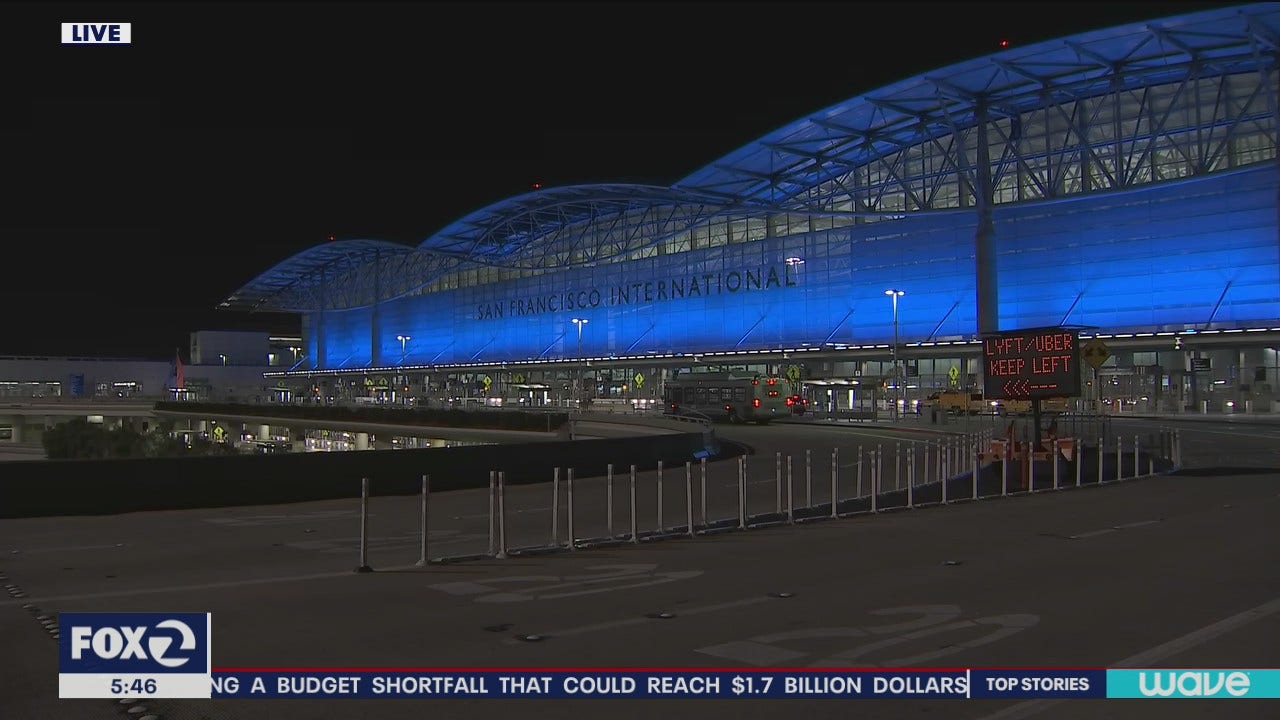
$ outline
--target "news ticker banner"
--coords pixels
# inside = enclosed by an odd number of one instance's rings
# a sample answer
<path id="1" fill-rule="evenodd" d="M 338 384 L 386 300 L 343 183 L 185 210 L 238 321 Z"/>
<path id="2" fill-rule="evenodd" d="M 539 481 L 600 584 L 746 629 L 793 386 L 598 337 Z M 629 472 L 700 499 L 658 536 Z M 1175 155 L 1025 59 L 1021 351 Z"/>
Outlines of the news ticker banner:
<path id="1" fill-rule="evenodd" d="M 874 698 L 925 699 L 1280 698 L 1280 669 L 873 668 L 805 668 L 743 669 L 699 668 L 572 669 L 560 668 L 213 668 L 211 662 L 211 618 L 210 614 L 68 613 L 61 614 L 59 698 L 464 698 L 696 698 L 847 699 Z"/>

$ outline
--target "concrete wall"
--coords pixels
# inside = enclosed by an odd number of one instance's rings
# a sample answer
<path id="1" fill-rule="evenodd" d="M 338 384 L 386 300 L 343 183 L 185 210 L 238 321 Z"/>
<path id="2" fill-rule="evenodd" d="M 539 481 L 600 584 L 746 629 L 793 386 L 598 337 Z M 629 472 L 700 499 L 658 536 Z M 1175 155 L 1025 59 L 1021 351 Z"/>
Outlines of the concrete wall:
<path id="1" fill-rule="evenodd" d="M 546 482 L 555 467 L 574 467 L 579 477 L 604 474 L 607 463 L 653 468 L 660 459 L 669 466 L 693 460 L 708 447 L 702 432 L 656 436 L 506 445 L 497 453 L 491 445 L 417 450 L 285 454 L 281 455 L 101 460 L 55 460 L 5 463 L 0 479 L 0 518 L 107 514 L 151 510 L 239 506 L 360 497 L 361 477 L 370 477 L 372 495 L 409 495 L 420 491 L 421 474 L 430 473 L 434 491 L 487 487 L 489 470 L 505 470 L 508 484 Z"/>

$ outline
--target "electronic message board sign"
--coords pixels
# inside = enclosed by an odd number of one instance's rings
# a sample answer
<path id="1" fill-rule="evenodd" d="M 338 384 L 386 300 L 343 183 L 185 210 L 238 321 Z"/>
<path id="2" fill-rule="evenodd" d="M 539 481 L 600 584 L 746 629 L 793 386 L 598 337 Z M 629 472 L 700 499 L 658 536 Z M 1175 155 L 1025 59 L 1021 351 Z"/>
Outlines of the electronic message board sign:
<path id="1" fill-rule="evenodd" d="M 1077 331 L 1061 328 L 1036 329 L 1004 332 L 983 337 L 984 393 L 987 399 L 1035 399 L 1079 396 L 1081 391 L 1080 370 L 1080 349 Z"/>

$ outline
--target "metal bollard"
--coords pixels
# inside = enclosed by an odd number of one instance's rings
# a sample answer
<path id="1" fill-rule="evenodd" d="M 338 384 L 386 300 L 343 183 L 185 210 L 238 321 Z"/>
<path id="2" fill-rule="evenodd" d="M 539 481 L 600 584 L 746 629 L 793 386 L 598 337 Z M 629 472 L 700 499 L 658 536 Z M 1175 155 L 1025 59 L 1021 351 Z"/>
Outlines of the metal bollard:
<path id="1" fill-rule="evenodd" d="M 786 475 L 786 516 L 788 524 L 794 524 L 793 499 L 793 486 L 792 457 L 788 454 L 786 465 L 787 472 Z"/>
<path id="2" fill-rule="evenodd" d="M 701 520 L 704 527 L 708 525 L 707 518 L 707 487 L 706 483 L 707 477 L 707 460 L 704 456 L 701 460 L 700 492 L 701 498 Z"/>
<path id="3" fill-rule="evenodd" d="M 1060 441 L 1055 438 L 1052 443 L 1052 452 L 1051 454 L 1053 466 L 1053 490 L 1060 490 L 1060 476 L 1059 459 Z"/>
<path id="4" fill-rule="evenodd" d="M 864 458 L 862 446 L 858 446 L 858 453 L 857 469 L 856 482 L 856 493 L 855 498 L 862 498 L 863 474 L 863 460 Z"/>
<path id="5" fill-rule="evenodd" d="M 1027 492 L 1030 494 L 1035 492 L 1035 466 L 1034 449 L 1028 444 L 1027 451 L 1028 481 L 1027 486 Z"/>
<path id="6" fill-rule="evenodd" d="M 1008 497 L 1008 466 L 1011 460 L 1011 449 L 1009 445 L 1009 440 L 1002 441 L 1002 448 L 1001 453 L 1002 457 L 1001 474 L 1001 497 Z"/>
<path id="7" fill-rule="evenodd" d="M 607 464 L 607 473 L 606 477 L 607 481 L 606 490 L 607 522 L 607 532 L 611 539 L 614 534 L 613 501 L 613 463 Z"/>
<path id="8" fill-rule="evenodd" d="M 812 496 L 812 475 L 811 450 L 806 449 L 805 454 L 806 495 L 806 507 L 813 507 Z"/>
<path id="9" fill-rule="evenodd" d="M 870 511 L 876 514 L 878 501 L 877 497 L 879 488 L 877 468 L 879 465 L 879 458 L 873 458 L 874 461 L 870 467 L 869 472 L 869 476 Z M 878 451 L 872 451 L 870 455 L 875 456 Z"/>
<path id="10" fill-rule="evenodd" d="M 746 509 L 745 505 L 746 483 L 746 469 L 745 456 L 739 456 L 738 469 L 738 492 L 739 506 L 738 511 L 739 521 L 738 528 L 742 530 L 746 530 Z"/>
<path id="11" fill-rule="evenodd" d="M 1082 457 L 1083 444 L 1073 438 L 1073 458 L 1075 465 L 1076 472 L 1075 477 L 1075 483 L 1077 488 L 1081 487 L 1082 483 L 1082 478 L 1083 456 Z"/>
<path id="12" fill-rule="evenodd" d="M 566 486 L 567 500 L 566 504 L 567 516 L 568 547 L 572 551 L 576 550 L 576 540 L 574 520 L 574 468 L 568 468 Z"/>
<path id="13" fill-rule="evenodd" d="M 1134 469 L 1133 476 L 1134 478 L 1138 477 L 1140 473 L 1139 469 L 1140 457 L 1140 436 L 1135 433 L 1134 440 Z"/>
<path id="14" fill-rule="evenodd" d="M 363 477 L 361 485 L 360 536 L 360 563 L 355 572 L 362 573 L 373 572 L 368 563 L 368 515 L 369 493 L 369 478 Z"/>
<path id="15" fill-rule="evenodd" d="M 1102 484 L 1103 480 L 1104 466 L 1103 461 L 1104 457 L 1105 445 L 1104 447 L 1105 436 L 1099 436 L 1098 441 L 1098 465 L 1097 470 L 1098 484 Z"/>
<path id="16" fill-rule="evenodd" d="M 974 451 L 973 464 L 974 469 L 971 477 L 972 481 L 972 500 L 976 501 L 979 500 L 979 480 L 981 468 L 981 449 L 979 445 Z"/>
<path id="17" fill-rule="evenodd" d="M 497 490 L 496 479 L 497 475 L 496 471 L 491 470 L 489 476 L 489 543 L 488 556 L 496 556 L 497 552 L 496 537 L 497 533 L 496 528 L 496 500 Z"/>
<path id="18" fill-rule="evenodd" d="M 945 506 L 948 502 L 948 482 L 949 478 L 944 478 L 941 483 L 941 504 Z"/>
<path id="19" fill-rule="evenodd" d="M 1123 471 L 1123 442 L 1120 436 L 1117 436 L 1116 455 L 1116 480 L 1118 481 L 1123 478 L 1122 469 Z"/>
<path id="20" fill-rule="evenodd" d="M 924 450 L 923 461 L 921 472 L 924 482 L 928 483 L 928 478 L 932 467 L 930 457 L 931 441 L 923 441 Z"/>
<path id="21" fill-rule="evenodd" d="M 906 506 L 909 510 L 914 508 L 913 490 L 913 485 L 909 483 L 906 489 L 906 499 L 907 497 Z"/>
<path id="22" fill-rule="evenodd" d="M 638 545 L 637 516 L 636 502 L 637 494 L 636 471 L 636 465 L 632 464 L 630 467 L 630 516 L 631 542 Z"/>
<path id="23" fill-rule="evenodd" d="M 498 539 L 498 548 L 495 556 L 498 560 L 508 558 L 507 551 L 505 528 L 506 530 L 505 517 L 505 471 L 499 471 L 497 485 L 497 517 Z"/>
<path id="24" fill-rule="evenodd" d="M 551 536 L 549 544 L 553 546 L 558 545 L 559 496 L 559 490 L 560 468 L 556 466 L 553 473 L 553 493 L 551 527 Z"/>
<path id="25" fill-rule="evenodd" d="M 693 502 L 692 479 L 692 466 L 691 461 L 686 461 L 686 493 L 687 525 L 688 535 L 695 538 L 695 528 L 693 520 Z"/>
<path id="26" fill-rule="evenodd" d="M 775 512 L 779 514 L 782 512 L 782 452 L 776 452 L 775 459 L 775 475 L 776 497 L 776 503 Z"/>
<path id="27" fill-rule="evenodd" d="M 875 453 L 874 478 L 873 482 L 877 491 L 883 487 L 883 446 L 878 443 Z"/>
<path id="28" fill-rule="evenodd" d="M 1154 455 L 1149 454 L 1148 459 L 1148 476 L 1152 476 L 1155 474 L 1154 469 Z"/>
<path id="29" fill-rule="evenodd" d="M 831 518 L 838 518 L 838 449 L 833 449 L 831 457 L 830 497 L 831 505 Z"/>
<path id="30" fill-rule="evenodd" d="M 1174 455 L 1174 463 L 1175 467 L 1180 468 L 1182 467 L 1182 455 L 1183 447 L 1181 439 L 1181 431 L 1180 428 L 1174 430 L 1174 446 L 1175 450 Z"/>
<path id="31" fill-rule="evenodd" d="M 915 459 L 917 452 L 916 442 L 912 441 L 909 445 L 907 461 L 907 481 L 909 486 L 913 486 L 917 483 L 916 468 L 916 463 Z"/>
<path id="32" fill-rule="evenodd" d="M 901 487 L 901 476 L 902 454 L 901 443 L 895 442 L 894 449 L 894 453 L 895 467 L 894 469 L 895 491 Z"/>
<path id="33" fill-rule="evenodd" d="M 657 463 L 656 492 L 657 509 L 656 514 L 657 530 L 660 534 L 664 530 L 663 513 L 663 461 L 659 460 Z"/>
<path id="34" fill-rule="evenodd" d="M 428 522 L 429 474 L 423 474 L 422 479 L 421 502 L 421 537 L 420 558 L 416 565 L 420 567 L 424 567 L 428 565 Z"/>

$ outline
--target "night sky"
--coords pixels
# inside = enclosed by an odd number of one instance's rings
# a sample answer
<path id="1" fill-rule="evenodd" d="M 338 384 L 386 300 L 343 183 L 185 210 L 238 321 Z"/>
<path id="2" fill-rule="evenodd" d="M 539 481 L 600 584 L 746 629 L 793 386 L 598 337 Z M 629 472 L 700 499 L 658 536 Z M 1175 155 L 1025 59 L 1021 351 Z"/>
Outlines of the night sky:
<path id="1" fill-rule="evenodd" d="M 376 238 L 415 244 L 466 213 L 533 187 L 595 182 L 670 183 L 785 124 L 832 104 L 914 75 L 999 51 L 1001 39 L 1017 46 L 1102 28 L 1222 6 L 1216 3 L 730 3 L 286 3 L 51 4 L 0 6 L 4 70 L 0 77 L 0 198 L 0 353 L 165 358 L 188 345 L 187 332 L 202 329 L 298 330 L 296 318 L 215 311 L 213 306 L 272 265 L 328 238 Z M 132 46 L 61 46 L 60 22 L 131 21 Z"/>

